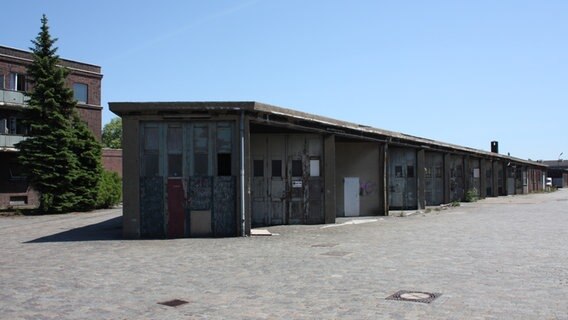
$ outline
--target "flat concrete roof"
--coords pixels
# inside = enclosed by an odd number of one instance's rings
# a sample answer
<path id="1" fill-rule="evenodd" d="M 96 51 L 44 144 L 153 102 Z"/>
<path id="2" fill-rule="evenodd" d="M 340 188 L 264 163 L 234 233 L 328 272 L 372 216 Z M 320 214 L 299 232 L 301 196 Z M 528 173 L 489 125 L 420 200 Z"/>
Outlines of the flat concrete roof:
<path id="1" fill-rule="evenodd" d="M 361 139 L 368 138 L 375 136 L 380 140 L 394 144 L 410 143 L 414 147 L 418 147 L 451 150 L 488 158 L 497 158 L 538 167 L 548 167 L 543 163 L 526 160 L 478 149 L 471 148 L 406 134 L 339 120 L 254 101 L 190 101 L 186 102 L 109 102 L 109 107 L 111 111 L 119 116 L 150 114 L 189 114 L 198 112 L 231 112 L 244 111 L 250 113 L 256 112 L 271 115 L 281 116 L 286 118 L 310 122 L 324 127 L 329 133 L 333 133 L 339 136 L 343 134 L 348 135 L 347 131 L 365 134 Z"/>
<path id="2" fill-rule="evenodd" d="M 101 67 L 97 65 L 92 64 L 78 61 L 74 60 L 66 59 L 59 57 L 59 61 L 61 65 L 74 70 L 86 72 L 98 75 L 102 77 L 101 71 Z M 28 50 L 24 50 L 0 45 L 0 56 L 7 58 L 15 59 L 23 61 L 26 63 L 33 61 L 33 57 L 32 53 Z"/>

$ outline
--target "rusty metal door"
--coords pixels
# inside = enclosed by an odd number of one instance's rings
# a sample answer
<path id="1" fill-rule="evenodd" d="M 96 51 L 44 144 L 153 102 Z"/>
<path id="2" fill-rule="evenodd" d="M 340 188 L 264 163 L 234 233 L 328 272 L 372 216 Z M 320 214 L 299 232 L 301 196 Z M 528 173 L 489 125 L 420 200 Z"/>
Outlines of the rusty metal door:
<path id="1" fill-rule="evenodd" d="M 437 153 L 425 152 L 425 166 L 424 170 L 425 184 L 425 198 L 427 206 L 435 205 L 439 205 L 443 203 L 444 193 L 443 164 L 443 156 L 441 153 Z"/>
<path id="2" fill-rule="evenodd" d="M 182 181 L 183 171 L 182 151 L 183 149 L 183 129 L 180 123 L 171 123 L 167 125 L 166 142 L 167 161 L 165 162 L 167 169 L 167 205 L 168 211 L 167 234 L 168 238 L 177 238 L 185 236 L 185 194 Z"/>
<path id="3" fill-rule="evenodd" d="M 173 179 L 169 178 L 167 186 L 168 224 L 168 232 L 167 234 L 168 238 L 180 238 L 185 236 L 185 212 L 184 208 L 185 200 L 185 193 L 183 189 L 182 179 Z"/>
<path id="4" fill-rule="evenodd" d="M 417 208 L 417 201 L 416 192 L 417 188 L 416 177 L 416 153 L 414 149 L 396 148 L 391 148 L 389 155 L 389 206 L 394 209 L 413 209 Z"/>

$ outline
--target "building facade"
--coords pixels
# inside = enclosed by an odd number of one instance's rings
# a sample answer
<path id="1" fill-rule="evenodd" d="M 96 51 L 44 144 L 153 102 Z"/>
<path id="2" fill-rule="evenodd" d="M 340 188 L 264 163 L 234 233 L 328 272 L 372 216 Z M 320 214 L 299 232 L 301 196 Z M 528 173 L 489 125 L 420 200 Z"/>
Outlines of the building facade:
<path id="1" fill-rule="evenodd" d="M 31 64 L 33 58 L 30 52 L 8 47 L 0 46 L 0 209 L 12 207 L 35 207 L 38 203 L 38 195 L 31 188 L 21 170 L 17 160 L 17 151 L 15 144 L 25 139 L 29 129 L 22 122 L 22 111 L 26 108 L 28 99 L 25 94 L 32 89 L 30 79 L 26 76 L 27 66 Z M 72 89 L 77 103 L 77 110 L 82 120 L 84 120 L 97 139 L 101 140 L 101 82 L 102 78 L 101 67 L 71 60 L 61 59 L 59 64 L 70 71 L 67 81 L 68 87 Z"/>
<path id="2" fill-rule="evenodd" d="M 548 165 L 548 176 L 552 181 L 552 185 L 558 188 L 568 187 L 568 160 L 558 159 L 560 160 L 546 160 L 541 162 Z"/>
<path id="3" fill-rule="evenodd" d="M 199 102 L 119 103 L 110 103 L 110 110 L 123 118 L 123 231 L 126 238 L 166 238 L 211 236 L 216 237 L 249 235 L 251 227 L 287 224 L 313 224 L 334 223 L 337 216 L 388 215 L 394 210 L 412 210 L 463 200 L 472 194 L 480 198 L 529 193 L 544 189 L 546 168 L 543 164 L 507 156 L 336 120 L 255 102 Z"/>

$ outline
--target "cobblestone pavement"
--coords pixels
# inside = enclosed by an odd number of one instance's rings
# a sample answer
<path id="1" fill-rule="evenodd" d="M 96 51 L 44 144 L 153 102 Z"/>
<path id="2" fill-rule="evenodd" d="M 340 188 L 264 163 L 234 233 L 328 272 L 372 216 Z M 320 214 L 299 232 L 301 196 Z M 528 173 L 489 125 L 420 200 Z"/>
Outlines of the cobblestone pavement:
<path id="1" fill-rule="evenodd" d="M 373 217 L 352 222 L 343 218 L 334 226 L 284 226 L 267 228 L 276 235 L 269 237 L 127 241 L 120 239 L 120 209 L 56 216 L 22 217 L 0 217 L 0 319 L 393 319 L 568 319 L 568 189 L 554 193 L 492 198 L 455 208 L 404 217 Z M 400 290 L 442 293 L 440 297 L 429 304 L 384 299 Z M 186 300 L 187 304 L 172 308 L 157 303 L 174 299 Z"/>

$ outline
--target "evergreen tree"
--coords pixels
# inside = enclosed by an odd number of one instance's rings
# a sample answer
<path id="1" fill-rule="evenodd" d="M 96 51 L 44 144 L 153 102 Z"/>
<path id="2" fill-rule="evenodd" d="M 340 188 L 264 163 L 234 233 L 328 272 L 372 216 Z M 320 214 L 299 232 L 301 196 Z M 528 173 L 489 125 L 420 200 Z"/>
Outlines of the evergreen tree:
<path id="1" fill-rule="evenodd" d="M 75 110 L 76 103 L 71 90 L 64 85 L 68 70 L 58 66 L 59 60 L 54 44 L 57 39 L 51 38 L 46 16 L 43 14 L 41 30 L 35 40 L 31 40 L 35 47 L 31 48 L 34 62 L 28 67 L 28 73 L 32 86 L 28 107 L 24 109 L 26 121 L 30 129 L 29 137 L 16 146 L 20 149 L 19 160 L 25 169 L 31 184 L 40 194 L 40 210 L 44 212 L 65 212 L 81 209 L 89 209 L 90 198 L 96 199 L 88 189 L 96 190 L 101 171 L 100 158 L 100 146 L 86 127 L 79 119 Z"/>
<path id="2" fill-rule="evenodd" d="M 77 197 L 76 210 L 89 210 L 95 208 L 97 204 L 97 196 L 99 185 L 102 181 L 101 146 L 99 142 L 94 137 L 92 133 L 84 122 L 75 114 L 73 124 L 74 138 L 70 147 L 73 152 L 77 157 L 78 161 L 77 173 L 74 176 L 72 191 Z"/>

